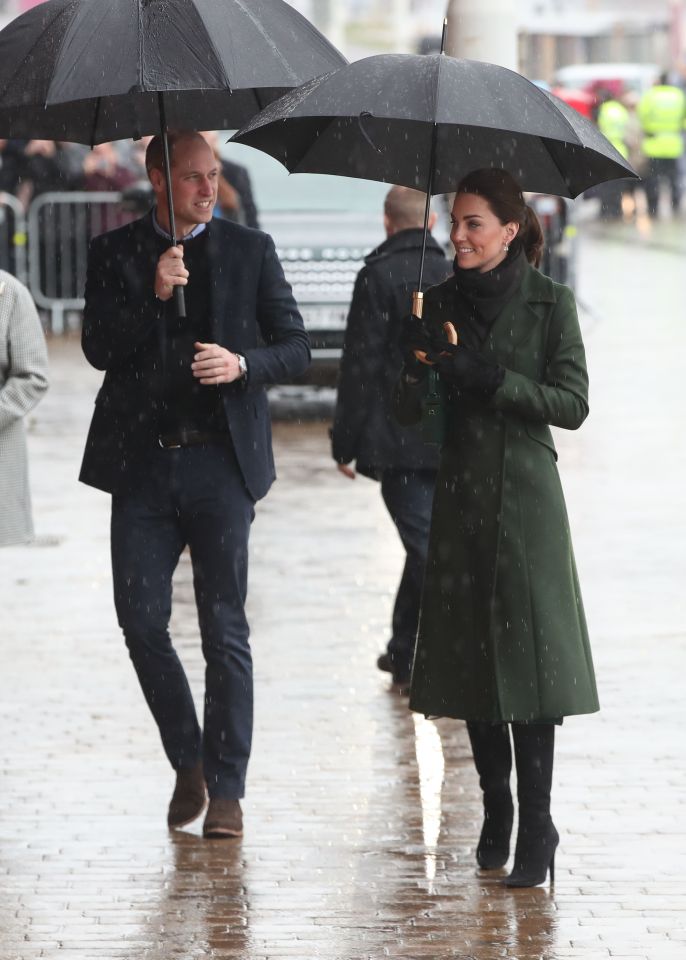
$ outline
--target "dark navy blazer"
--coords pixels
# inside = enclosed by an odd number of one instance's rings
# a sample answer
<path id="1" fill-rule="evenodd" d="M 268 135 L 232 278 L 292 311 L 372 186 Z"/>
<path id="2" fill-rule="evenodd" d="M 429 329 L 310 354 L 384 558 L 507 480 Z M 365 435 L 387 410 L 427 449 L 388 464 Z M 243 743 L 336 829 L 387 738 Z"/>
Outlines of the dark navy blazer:
<path id="1" fill-rule="evenodd" d="M 154 278 L 160 245 L 150 215 L 92 240 L 89 250 L 82 341 L 85 356 L 95 368 L 105 371 L 105 379 L 97 396 L 79 480 L 115 495 L 135 490 L 157 441 L 160 401 L 153 385 L 160 381 L 161 344 L 166 313 L 174 302 L 161 303 L 154 295 Z M 271 438 L 271 424 L 265 386 L 300 376 L 310 363 L 309 341 L 302 320 L 271 239 L 266 233 L 216 218 L 211 222 L 209 235 L 211 324 L 214 342 L 246 357 L 249 379 L 219 386 L 236 455 L 247 489 L 255 501 L 265 495 L 275 478 Z"/>

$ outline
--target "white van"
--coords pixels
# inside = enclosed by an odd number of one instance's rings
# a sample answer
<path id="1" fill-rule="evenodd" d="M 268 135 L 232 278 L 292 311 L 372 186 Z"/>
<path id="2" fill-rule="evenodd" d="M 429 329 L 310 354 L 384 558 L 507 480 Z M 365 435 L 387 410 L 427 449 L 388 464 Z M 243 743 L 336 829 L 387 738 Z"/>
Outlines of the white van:
<path id="1" fill-rule="evenodd" d="M 555 74 L 555 84 L 570 89 L 586 89 L 591 86 L 597 87 L 608 81 L 621 81 L 623 87 L 628 91 L 632 91 L 638 94 L 642 93 L 656 82 L 663 70 L 659 65 L 652 63 L 623 63 L 589 63 L 569 65 L 558 69 Z"/>

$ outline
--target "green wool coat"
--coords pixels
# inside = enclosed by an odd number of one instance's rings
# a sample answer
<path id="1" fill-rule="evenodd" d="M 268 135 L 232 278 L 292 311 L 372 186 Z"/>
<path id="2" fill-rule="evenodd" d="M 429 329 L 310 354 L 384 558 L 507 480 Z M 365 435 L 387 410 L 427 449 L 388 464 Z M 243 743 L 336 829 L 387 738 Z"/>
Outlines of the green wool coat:
<path id="1" fill-rule="evenodd" d="M 477 400 L 454 390 L 447 393 L 447 426 L 434 502 L 429 552 L 409 707 L 427 715 L 491 721 L 549 721 L 568 715 L 591 713 L 599 708 L 589 641 L 573 553 L 566 508 L 556 464 L 557 456 L 549 425 L 576 430 L 588 415 L 588 382 L 585 355 L 572 291 L 528 267 L 518 290 L 497 316 L 481 349 L 484 356 L 506 368 L 505 379 L 490 400 Z M 454 322 L 459 334 L 461 324 L 454 277 L 425 293 L 424 316 L 431 323 Z M 421 387 L 400 383 L 395 408 L 400 421 L 407 424 L 418 421 Z"/>

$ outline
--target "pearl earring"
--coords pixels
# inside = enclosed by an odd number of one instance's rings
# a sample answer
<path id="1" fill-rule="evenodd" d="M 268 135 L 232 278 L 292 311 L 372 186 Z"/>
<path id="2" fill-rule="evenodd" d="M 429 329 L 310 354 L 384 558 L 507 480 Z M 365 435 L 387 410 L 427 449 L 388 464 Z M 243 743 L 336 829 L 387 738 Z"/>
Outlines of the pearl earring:
<path id="1" fill-rule="evenodd" d="M 509 245 L 506 241 L 503 246 L 503 251 L 506 253 L 510 252 L 509 251 Z"/>

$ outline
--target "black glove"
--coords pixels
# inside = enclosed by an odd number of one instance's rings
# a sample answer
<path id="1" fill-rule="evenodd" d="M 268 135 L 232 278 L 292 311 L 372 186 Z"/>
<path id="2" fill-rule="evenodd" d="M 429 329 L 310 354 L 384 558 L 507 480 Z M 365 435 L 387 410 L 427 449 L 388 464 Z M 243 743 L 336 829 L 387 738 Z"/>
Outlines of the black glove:
<path id="1" fill-rule="evenodd" d="M 411 380 L 419 381 L 425 378 L 430 368 L 430 366 L 416 358 L 415 351 L 420 350 L 426 353 L 436 348 L 438 341 L 435 334 L 424 320 L 410 313 L 401 320 L 399 337 L 398 341 L 403 359 L 403 366 L 402 375 Z"/>
<path id="2" fill-rule="evenodd" d="M 429 351 L 428 357 L 434 364 L 442 379 L 465 391 L 487 399 L 491 397 L 502 383 L 505 375 L 505 369 L 483 357 L 481 353 L 463 345 L 455 346 L 444 340 L 438 347 Z"/>
<path id="3" fill-rule="evenodd" d="M 404 360 L 415 359 L 414 350 L 430 351 L 436 344 L 435 334 L 424 320 L 410 313 L 401 320 L 400 329 L 399 344 Z"/>

